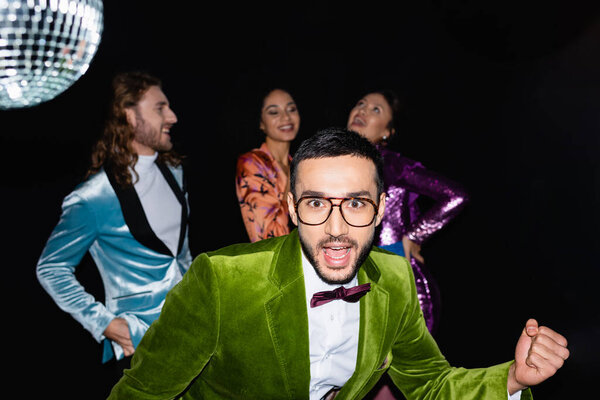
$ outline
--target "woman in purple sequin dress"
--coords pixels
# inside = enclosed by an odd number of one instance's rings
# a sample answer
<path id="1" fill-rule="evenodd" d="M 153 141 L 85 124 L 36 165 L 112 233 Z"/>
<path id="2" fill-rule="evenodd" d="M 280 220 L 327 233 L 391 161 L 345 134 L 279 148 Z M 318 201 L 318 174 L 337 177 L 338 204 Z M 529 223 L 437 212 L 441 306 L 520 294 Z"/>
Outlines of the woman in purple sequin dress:
<path id="1" fill-rule="evenodd" d="M 397 115 L 400 110 L 400 101 L 394 93 L 386 90 L 369 93 L 360 100 L 350 112 L 347 124 L 348 129 L 356 131 L 376 145 L 382 155 L 384 163 L 384 184 L 387 195 L 385 213 L 378 232 L 377 245 L 409 259 L 414 273 L 418 297 L 428 329 L 433 333 L 439 322 L 439 293 L 435 282 L 424 265 L 424 260 L 420 253 L 422 243 L 434 233 L 442 228 L 463 209 L 467 200 L 467 194 L 458 184 L 425 168 L 422 164 L 387 148 L 388 141 L 398 134 L 396 129 Z M 378 400 L 394 400 L 403 398 L 386 375 L 373 389 L 367 398 Z M 433 206 L 423 212 L 419 210 L 417 203 L 418 196 L 426 196 L 434 201 Z"/>
<path id="2" fill-rule="evenodd" d="M 428 329 L 433 333 L 439 321 L 439 299 L 436 285 L 423 264 L 424 260 L 420 253 L 422 243 L 434 233 L 442 228 L 463 209 L 467 199 L 467 195 L 460 185 L 427 169 L 420 163 L 403 156 L 399 153 L 386 148 L 388 141 L 397 134 L 395 125 L 400 107 L 400 103 L 396 95 L 390 91 L 379 91 L 368 94 L 361 99 L 350 112 L 347 124 L 348 128 L 358 132 L 378 147 L 384 159 L 384 180 L 387 197 L 385 214 L 378 235 L 377 244 L 381 247 L 407 257 L 410 261 L 414 272 L 418 295 Z M 419 210 L 416 199 L 420 196 L 426 196 L 434 201 L 433 206 L 423 212 Z"/>

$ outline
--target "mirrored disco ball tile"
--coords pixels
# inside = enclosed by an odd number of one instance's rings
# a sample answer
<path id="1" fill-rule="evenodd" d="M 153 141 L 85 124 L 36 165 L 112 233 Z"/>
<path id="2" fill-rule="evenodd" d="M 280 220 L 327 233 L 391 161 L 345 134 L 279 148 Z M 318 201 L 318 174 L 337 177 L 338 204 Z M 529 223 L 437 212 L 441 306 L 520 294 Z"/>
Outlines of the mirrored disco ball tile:
<path id="1" fill-rule="evenodd" d="M 101 0 L 0 0 L 0 109 L 30 107 L 51 99 L 62 93 L 86 72 L 98 48 L 103 28 L 103 5 Z"/>

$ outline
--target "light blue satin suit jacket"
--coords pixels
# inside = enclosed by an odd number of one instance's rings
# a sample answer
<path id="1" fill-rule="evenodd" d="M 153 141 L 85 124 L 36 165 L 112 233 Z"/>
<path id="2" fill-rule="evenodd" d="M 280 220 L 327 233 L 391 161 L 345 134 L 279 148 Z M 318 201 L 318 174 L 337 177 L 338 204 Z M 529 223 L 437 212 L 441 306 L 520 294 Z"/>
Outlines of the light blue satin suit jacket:
<path id="1" fill-rule="evenodd" d="M 175 168 L 156 162 L 182 206 L 181 230 L 177 256 L 173 255 L 166 245 L 154 234 L 145 215 L 140 201 L 134 188 L 121 188 L 104 169 L 81 184 L 63 200 L 62 214 L 43 251 L 37 265 L 37 275 L 41 284 L 62 310 L 68 312 L 88 330 L 99 343 L 104 340 L 103 363 L 115 356 L 118 360 L 123 357 L 123 349 L 116 343 L 105 338 L 103 332 L 114 317 L 124 318 L 128 324 L 135 348 L 152 322 L 159 316 L 166 294 L 181 278 L 192 262 L 188 241 L 187 223 L 188 219 L 188 204 L 183 181 L 183 171 L 181 167 Z M 104 302 L 98 301 L 77 281 L 74 272 L 86 251 L 90 252 L 101 276 L 105 292 Z"/>

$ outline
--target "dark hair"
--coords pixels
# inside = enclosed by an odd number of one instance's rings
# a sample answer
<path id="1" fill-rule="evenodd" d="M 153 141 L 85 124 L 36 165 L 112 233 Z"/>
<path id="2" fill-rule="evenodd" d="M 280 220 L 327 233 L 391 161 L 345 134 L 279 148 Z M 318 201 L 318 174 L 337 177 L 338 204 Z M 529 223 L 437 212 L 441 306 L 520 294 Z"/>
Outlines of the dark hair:
<path id="1" fill-rule="evenodd" d="M 304 160 L 321 158 L 338 157 L 348 155 L 364 158 L 372 161 L 376 168 L 376 180 L 378 196 L 384 191 L 383 174 L 383 161 L 379 150 L 365 138 L 356 132 L 343 128 L 327 128 L 319 131 L 314 135 L 303 141 L 294 155 L 291 163 L 290 180 L 290 189 L 295 196 L 295 186 L 298 164 Z"/>
<path id="2" fill-rule="evenodd" d="M 268 88 L 264 89 L 260 92 L 259 96 L 256 100 L 256 108 L 255 106 L 257 112 L 255 116 L 256 122 L 256 127 L 257 131 L 262 121 L 262 111 L 265 105 L 265 101 L 268 96 L 275 91 L 279 90 L 288 94 L 293 98 L 292 93 L 289 89 L 282 85 L 276 85 L 274 86 L 269 86 Z M 260 131 L 263 135 L 264 137 L 264 132 Z"/>
<path id="3" fill-rule="evenodd" d="M 129 167 L 133 167 L 139 158 L 131 146 L 136 132 L 127 120 L 126 109 L 136 106 L 146 92 L 153 86 L 162 87 L 161 81 L 157 77 L 141 71 L 117 73 L 114 77 L 112 83 L 112 96 L 102 137 L 96 143 L 91 156 L 92 162 L 87 174 L 89 176 L 99 171 L 105 164 L 109 164 L 117 182 L 122 186 L 132 185 L 132 177 L 129 171 Z M 159 152 L 158 159 L 175 166 L 181 163 L 182 158 L 173 151 Z"/>
<path id="4" fill-rule="evenodd" d="M 397 135 L 399 128 L 399 125 L 401 114 L 403 107 L 403 102 L 397 94 L 393 90 L 389 89 L 380 89 L 367 93 L 369 94 L 374 93 L 379 94 L 384 97 L 391 109 L 391 119 L 387 127 L 390 131 L 390 134 L 393 130 Z M 391 137 L 397 136 L 393 133 Z"/>

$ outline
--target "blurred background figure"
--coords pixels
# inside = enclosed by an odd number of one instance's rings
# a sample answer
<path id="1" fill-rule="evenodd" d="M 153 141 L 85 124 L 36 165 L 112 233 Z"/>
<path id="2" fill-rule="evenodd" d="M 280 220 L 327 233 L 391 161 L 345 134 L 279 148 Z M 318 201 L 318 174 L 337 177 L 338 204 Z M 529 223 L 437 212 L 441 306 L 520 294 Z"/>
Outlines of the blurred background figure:
<path id="1" fill-rule="evenodd" d="M 116 75 L 113 81 L 111 101 L 103 135 L 95 146 L 87 179 L 64 199 L 60 219 L 47 242 L 37 263 L 37 277 L 43 287 L 62 310 L 69 313 L 88 330 L 98 342 L 103 342 L 102 361 L 114 376 L 114 382 L 129 365 L 130 357 L 149 326 L 159 315 L 167 292 L 180 281 L 192 261 L 188 243 L 188 203 L 183 173 L 182 158 L 172 150 L 170 131 L 177 120 L 158 78 L 143 72 L 129 72 Z M 104 288 L 105 299 L 101 300 L 94 298 L 75 277 L 75 270 L 88 250 L 96 265 Z"/>
<path id="2" fill-rule="evenodd" d="M 425 168 L 422 164 L 403 156 L 387 147 L 388 143 L 397 137 L 399 116 L 402 106 L 399 98 L 392 90 L 382 90 L 369 93 L 360 99 L 350 112 L 347 123 L 348 128 L 359 133 L 377 146 L 384 160 L 384 183 L 387 196 L 386 209 L 378 234 L 377 243 L 380 247 L 404 256 L 410 261 L 414 274 L 418 297 L 428 329 L 433 335 L 439 323 L 440 305 L 439 291 L 435 281 L 425 266 L 421 250 L 422 243 L 436 232 L 441 229 L 464 208 L 467 200 L 467 193 L 458 184 Z M 400 393 L 388 385 L 385 376 L 372 392 L 377 400 L 402 398 Z M 417 203 L 418 196 L 427 196 L 435 203 L 428 209 L 421 213 Z"/>
<path id="3" fill-rule="evenodd" d="M 467 194 L 458 184 L 438 174 L 424 168 L 422 164 L 387 148 L 388 142 L 397 136 L 397 124 L 402 105 L 397 95 L 392 90 L 382 90 L 365 95 L 350 112 L 346 127 L 359 133 L 377 146 L 384 158 L 384 180 L 387 197 L 386 209 L 379 233 L 377 245 L 404 256 L 410 260 L 414 270 L 419 298 L 428 328 L 433 333 L 438 322 L 438 315 L 434 305 L 438 300 L 435 284 L 423 265 L 424 260 L 420 252 L 422 243 L 434 233 L 441 229 L 464 208 L 467 200 Z M 417 202 L 418 196 L 427 196 L 435 202 L 428 210 L 420 211 Z"/>
<path id="4" fill-rule="evenodd" d="M 260 147 L 238 156 L 235 182 L 237 195 L 245 228 L 251 242 L 287 234 L 290 230 L 286 197 L 289 190 L 290 148 L 292 141 L 296 138 L 300 124 L 300 117 L 296 103 L 292 97 L 287 91 L 277 88 L 268 91 L 262 98 L 260 112 L 259 128 L 265 135 L 265 140 Z"/>

